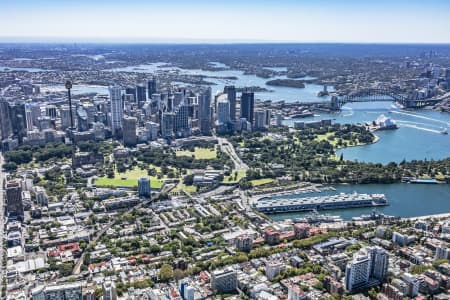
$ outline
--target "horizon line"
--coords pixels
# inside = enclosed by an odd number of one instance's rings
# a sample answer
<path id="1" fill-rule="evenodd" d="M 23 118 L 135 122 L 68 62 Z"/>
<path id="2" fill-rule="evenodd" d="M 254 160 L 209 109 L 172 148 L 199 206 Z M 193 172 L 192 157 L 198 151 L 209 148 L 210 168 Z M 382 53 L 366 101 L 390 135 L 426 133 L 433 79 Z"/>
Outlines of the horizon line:
<path id="1" fill-rule="evenodd" d="M 72 44 L 76 43 L 89 44 L 113 44 L 158 45 L 195 45 L 208 44 L 212 45 L 229 44 L 229 45 L 236 44 L 351 44 L 380 45 L 450 45 L 450 41 L 431 42 L 423 41 L 402 41 L 398 42 L 386 41 L 337 41 L 307 40 L 303 41 L 299 40 L 262 40 L 240 39 L 161 39 L 155 38 L 151 39 L 143 38 L 134 39 L 108 38 L 91 38 L 77 37 L 72 39 L 63 37 L 4 37 L 0 36 L 0 44 Z"/>

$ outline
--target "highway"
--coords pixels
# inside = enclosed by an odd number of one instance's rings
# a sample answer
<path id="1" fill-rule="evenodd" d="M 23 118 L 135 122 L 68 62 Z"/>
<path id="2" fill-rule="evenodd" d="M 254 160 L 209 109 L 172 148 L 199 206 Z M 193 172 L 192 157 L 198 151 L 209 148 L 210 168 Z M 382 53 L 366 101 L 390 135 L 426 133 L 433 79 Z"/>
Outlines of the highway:
<path id="1" fill-rule="evenodd" d="M 237 154 L 234 147 L 227 139 L 223 138 L 217 137 L 218 143 L 222 151 L 229 155 L 235 166 L 235 170 L 247 170 L 249 169 L 248 165 L 245 164 Z"/>

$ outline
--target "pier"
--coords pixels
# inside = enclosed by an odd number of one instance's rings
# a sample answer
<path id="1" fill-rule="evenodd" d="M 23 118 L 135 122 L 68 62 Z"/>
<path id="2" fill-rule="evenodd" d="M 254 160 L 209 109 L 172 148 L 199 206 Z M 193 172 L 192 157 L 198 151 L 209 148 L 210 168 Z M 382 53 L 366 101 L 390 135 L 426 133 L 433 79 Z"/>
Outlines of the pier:
<path id="1" fill-rule="evenodd" d="M 287 212 L 320 210 L 341 209 L 367 207 L 386 206 L 388 203 L 384 194 L 362 194 L 356 193 L 348 194 L 342 193 L 337 195 L 313 197 L 295 198 L 272 199 L 268 198 L 262 198 L 253 204 L 255 209 L 264 213 L 280 213 Z"/>

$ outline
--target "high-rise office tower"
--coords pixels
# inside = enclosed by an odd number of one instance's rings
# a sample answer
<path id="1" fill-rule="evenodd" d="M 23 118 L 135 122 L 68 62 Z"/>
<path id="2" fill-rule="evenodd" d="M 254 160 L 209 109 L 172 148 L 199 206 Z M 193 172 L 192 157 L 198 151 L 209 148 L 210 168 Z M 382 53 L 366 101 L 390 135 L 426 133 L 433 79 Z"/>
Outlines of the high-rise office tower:
<path id="1" fill-rule="evenodd" d="M 172 112 L 163 112 L 161 118 L 161 134 L 163 138 L 171 138 L 173 137 L 174 127 L 174 118 L 175 114 Z"/>
<path id="2" fill-rule="evenodd" d="M 157 93 L 153 93 L 151 99 L 151 110 L 152 114 L 155 113 L 161 109 L 161 94 Z"/>
<path id="3" fill-rule="evenodd" d="M 123 109 L 122 99 L 121 95 L 121 91 L 120 87 L 116 86 L 114 86 L 109 89 L 110 94 L 111 110 L 111 124 L 112 134 L 116 137 L 120 137 L 122 129 Z"/>
<path id="4" fill-rule="evenodd" d="M 180 104 L 175 110 L 174 115 L 174 133 L 179 137 L 184 137 L 190 135 L 191 130 L 189 122 L 189 106 L 184 104 Z"/>
<path id="5" fill-rule="evenodd" d="M 225 86 L 224 91 L 227 95 L 227 98 L 229 102 L 230 110 L 230 117 L 231 121 L 235 121 L 236 119 L 236 91 L 235 86 Z"/>
<path id="6" fill-rule="evenodd" d="M 211 133 L 211 89 L 209 86 L 206 91 L 202 92 L 199 96 L 199 102 L 198 100 L 199 110 L 199 117 L 198 115 L 200 131 L 203 135 L 210 135 Z"/>
<path id="7" fill-rule="evenodd" d="M 11 104 L 10 102 L 9 107 L 9 111 L 10 109 L 9 115 L 11 119 L 11 126 L 13 134 L 17 135 L 20 144 L 22 142 L 22 138 L 27 135 L 26 134 L 26 121 L 25 104 L 23 103 L 17 103 Z"/>
<path id="8" fill-rule="evenodd" d="M 9 109 L 9 103 L 4 99 L 0 98 L 0 140 L 2 140 L 8 138 L 11 133 L 12 135 L 11 121 Z"/>
<path id="9" fill-rule="evenodd" d="M 45 108 L 46 112 L 46 116 L 50 117 L 53 120 L 55 120 L 57 115 L 57 109 L 55 105 L 47 105 Z"/>
<path id="10" fill-rule="evenodd" d="M 230 104 L 229 100 L 223 99 L 224 100 L 219 100 L 217 104 L 217 120 L 219 124 L 225 124 L 231 121 L 230 114 Z"/>
<path id="11" fill-rule="evenodd" d="M 125 116 L 123 118 L 123 141 L 126 146 L 135 146 L 137 143 L 136 129 L 137 125 L 137 120 L 135 117 Z"/>
<path id="12" fill-rule="evenodd" d="M 267 128 L 267 120 L 266 122 L 267 115 L 265 110 L 256 110 L 254 113 L 254 128 L 257 130 L 263 130 Z"/>
<path id="13" fill-rule="evenodd" d="M 26 125 L 27 131 L 29 131 L 33 130 L 34 125 L 33 122 L 33 118 L 32 111 L 28 103 L 27 105 L 26 103 L 25 107 L 25 111 Z"/>
<path id="14" fill-rule="evenodd" d="M 83 132 L 89 130 L 89 125 L 87 112 L 86 111 L 82 105 L 78 105 L 76 110 L 77 124 L 77 128 L 79 132 Z"/>
<path id="15" fill-rule="evenodd" d="M 184 103 L 184 93 L 179 91 L 174 93 L 173 102 L 173 106 L 175 110 L 180 104 Z"/>
<path id="16" fill-rule="evenodd" d="M 241 99 L 241 118 L 245 118 L 246 120 L 252 124 L 253 124 L 254 114 L 254 93 L 252 92 L 242 92 Z"/>
<path id="17" fill-rule="evenodd" d="M 141 109 L 142 105 L 146 102 L 146 86 L 143 84 L 138 84 L 136 87 L 136 96 L 139 109 L 140 107 Z"/>
<path id="18" fill-rule="evenodd" d="M 61 121 L 61 129 L 66 130 L 64 129 L 70 128 L 71 124 L 71 122 L 70 117 L 71 119 L 70 111 L 70 107 L 67 105 L 63 105 L 65 106 L 61 106 L 60 111 L 59 109 Z"/>
<path id="19" fill-rule="evenodd" d="M 133 95 L 133 98 L 136 102 L 136 87 L 130 86 L 129 86 L 125 88 L 125 94 Z"/>
<path id="20" fill-rule="evenodd" d="M 24 214 L 24 209 L 22 199 L 22 189 L 19 181 L 9 181 L 6 186 L 6 191 L 7 209 L 8 217 L 16 218 L 20 220 L 23 220 Z"/>
<path id="21" fill-rule="evenodd" d="M 153 94 L 157 93 L 158 89 L 157 84 L 157 79 L 155 78 L 151 78 L 153 79 L 148 80 L 148 98 L 152 98 L 153 96 Z"/>

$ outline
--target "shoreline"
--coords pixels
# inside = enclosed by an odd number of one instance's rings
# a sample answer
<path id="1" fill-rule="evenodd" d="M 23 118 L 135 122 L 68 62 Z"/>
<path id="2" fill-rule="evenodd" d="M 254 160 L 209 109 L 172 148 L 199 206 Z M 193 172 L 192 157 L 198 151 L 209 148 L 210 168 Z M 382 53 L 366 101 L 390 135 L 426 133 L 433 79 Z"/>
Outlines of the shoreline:
<path id="1" fill-rule="evenodd" d="M 377 135 L 372 133 L 374 135 L 374 139 L 373 141 L 369 143 L 365 143 L 353 145 L 349 145 L 344 147 L 336 147 L 335 154 L 336 158 L 336 151 L 338 150 L 342 150 L 347 148 L 356 147 L 371 145 L 377 143 L 380 139 L 381 138 Z"/>

